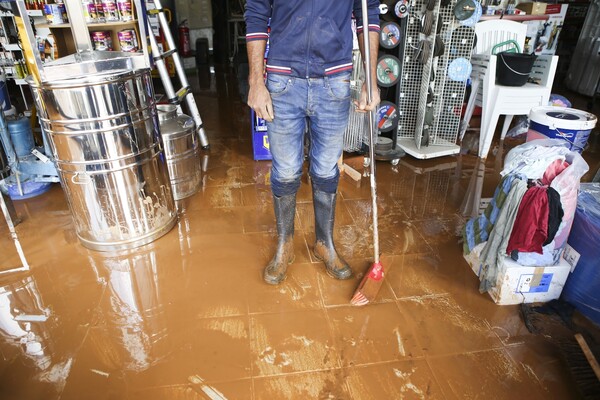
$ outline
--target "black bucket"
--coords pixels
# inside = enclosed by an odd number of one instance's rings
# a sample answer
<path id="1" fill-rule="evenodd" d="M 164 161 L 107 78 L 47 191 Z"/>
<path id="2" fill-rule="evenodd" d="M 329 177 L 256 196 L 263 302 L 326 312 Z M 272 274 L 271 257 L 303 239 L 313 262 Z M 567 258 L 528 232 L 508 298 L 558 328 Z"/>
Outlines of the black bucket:
<path id="1" fill-rule="evenodd" d="M 497 54 L 496 76 L 497 84 L 507 86 L 512 86 L 516 87 L 525 85 L 528 79 L 537 56 L 532 54 L 515 53 L 507 52 L 501 52 Z"/>

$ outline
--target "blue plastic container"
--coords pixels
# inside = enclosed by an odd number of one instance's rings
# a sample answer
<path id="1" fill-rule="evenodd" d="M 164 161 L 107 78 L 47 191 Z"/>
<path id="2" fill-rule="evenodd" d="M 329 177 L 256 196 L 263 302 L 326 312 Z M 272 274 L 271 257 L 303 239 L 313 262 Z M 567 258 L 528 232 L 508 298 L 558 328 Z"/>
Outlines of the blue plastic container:
<path id="1" fill-rule="evenodd" d="M 29 119 L 25 117 L 7 120 L 7 125 L 13 147 L 18 157 L 24 157 L 30 154 L 35 145 L 32 131 Z"/>
<path id="2" fill-rule="evenodd" d="M 572 228 L 569 237 L 565 257 L 574 261 L 575 266 L 568 278 L 562 293 L 562 297 L 595 323 L 600 325 L 600 226 L 600 184 L 582 184 Z M 569 245 L 574 251 L 569 249 Z"/>
<path id="3" fill-rule="evenodd" d="M 529 117 L 530 121 L 529 130 L 527 136 L 527 141 L 538 139 L 553 138 L 562 139 L 570 143 L 570 150 L 576 151 L 580 153 L 583 151 L 587 143 L 591 130 L 595 127 L 597 120 L 596 116 L 587 112 L 570 108 L 544 106 L 533 108 L 530 112 Z"/>
<path id="4" fill-rule="evenodd" d="M 255 114 L 254 110 L 251 110 L 252 138 L 253 146 L 253 150 L 254 160 L 271 160 L 272 156 L 270 152 L 267 132 L 266 121 Z"/>

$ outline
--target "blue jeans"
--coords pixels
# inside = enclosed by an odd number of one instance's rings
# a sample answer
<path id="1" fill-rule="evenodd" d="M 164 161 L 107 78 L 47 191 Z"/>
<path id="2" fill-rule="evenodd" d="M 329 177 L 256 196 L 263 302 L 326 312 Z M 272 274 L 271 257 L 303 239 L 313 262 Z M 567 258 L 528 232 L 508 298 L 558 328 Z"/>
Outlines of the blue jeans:
<path id="1" fill-rule="evenodd" d="M 273 194 L 278 197 L 296 193 L 300 185 L 304 155 L 304 134 L 308 123 L 310 139 L 310 149 L 309 154 L 310 166 L 309 171 L 315 190 L 331 193 L 336 193 L 339 177 L 337 162 L 343 151 L 343 139 L 348 120 L 350 104 L 350 73 L 343 73 L 327 77 L 306 79 L 278 74 L 268 74 L 266 86 L 271 95 L 274 113 L 274 121 L 267 123 L 270 150 L 273 157 L 271 179 Z"/>

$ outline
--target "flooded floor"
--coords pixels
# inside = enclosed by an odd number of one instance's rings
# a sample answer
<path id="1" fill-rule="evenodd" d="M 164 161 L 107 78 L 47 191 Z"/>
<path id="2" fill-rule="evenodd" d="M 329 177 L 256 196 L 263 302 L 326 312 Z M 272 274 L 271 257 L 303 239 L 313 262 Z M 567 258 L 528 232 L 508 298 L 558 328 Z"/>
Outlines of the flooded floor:
<path id="1" fill-rule="evenodd" d="M 242 104 L 234 76 L 202 75 L 195 90 L 212 148 L 205 156 L 202 191 L 182 202 L 179 222 L 167 235 L 144 247 L 121 253 L 92 252 L 79 244 L 61 187 L 56 184 L 48 194 L 14 204 L 23 222 L 16 228 L 32 271 L 0 275 L 0 399 L 213 399 L 577 399 L 575 386 L 556 346 L 548 339 L 528 333 L 516 306 L 498 306 L 478 290 L 478 280 L 462 257 L 458 235 L 467 214 L 478 208 L 478 196 L 490 197 L 498 180 L 498 172 L 508 145 L 495 148 L 486 165 L 479 164 L 476 157 L 466 154 L 423 162 L 406 156 L 397 166 L 378 162 L 381 251 L 387 276 L 376 303 L 363 308 L 349 307 L 349 300 L 359 280 L 372 261 L 370 188 L 366 177 L 359 183 L 344 177 L 340 183 L 335 234 L 338 251 L 350 262 L 356 277 L 348 282 L 331 279 L 310 251 L 315 236 L 310 186 L 305 176 L 298 197 L 295 242 L 296 259 L 285 282 L 276 288 L 262 282 L 262 271 L 275 248 L 275 227 L 269 183 L 269 161 L 253 161 L 247 107 Z M 4 222 L 0 224 L 1 269 L 21 265 Z M 352 157 L 346 161 L 363 173 L 362 158 Z M 597 153 L 592 152 L 591 167 L 597 169 Z"/>

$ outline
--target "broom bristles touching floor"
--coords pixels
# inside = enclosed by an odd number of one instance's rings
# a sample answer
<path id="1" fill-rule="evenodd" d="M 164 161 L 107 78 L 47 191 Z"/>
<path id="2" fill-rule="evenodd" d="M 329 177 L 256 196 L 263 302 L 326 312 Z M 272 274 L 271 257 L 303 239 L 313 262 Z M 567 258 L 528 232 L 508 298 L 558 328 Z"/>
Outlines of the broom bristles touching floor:
<path id="1" fill-rule="evenodd" d="M 383 284 L 384 274 L 383 264 L 379 263 L 374 263 L 367 272 L 361 281 L 351 300 L 351 304 L 355 306 L 362 306 L 374 301 Z"/>

